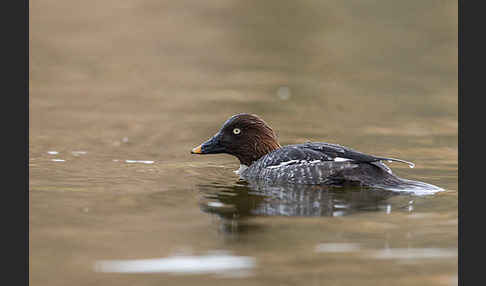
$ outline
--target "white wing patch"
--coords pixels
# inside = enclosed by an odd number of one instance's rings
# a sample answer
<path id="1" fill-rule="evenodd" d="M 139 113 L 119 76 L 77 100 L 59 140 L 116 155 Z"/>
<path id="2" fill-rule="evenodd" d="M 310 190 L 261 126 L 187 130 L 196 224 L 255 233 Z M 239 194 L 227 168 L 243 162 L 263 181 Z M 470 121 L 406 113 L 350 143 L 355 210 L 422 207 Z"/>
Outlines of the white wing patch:
<path id="1" fill-rule="evenodd" d="M 288 165 L 295 163 L 297 163 L 301 161 L 299 160 L 291 160 L 289 161 L 283 162 L 278 165 L 266 167 L 270 169 L 277 168 Z"/>
<path id="2" fill-rule="evenodd" d="M 278 168 L 289 165 L 294 164 L 313 164 L 320 163 L 323 161 L 319 160 L 308 161 L 304 160 L 289 160 L 291 161 L 286 161 L 279 164 L 280 165 L 269 166 L 265 168 L 271 169 Z"/>
<path id="3" fill-rule="evenodd" d="M 345 158 L 337 157 L 335 159 L 334 157 L 334 162 L 340 162 L 351 161 L 353 160 Z"/>

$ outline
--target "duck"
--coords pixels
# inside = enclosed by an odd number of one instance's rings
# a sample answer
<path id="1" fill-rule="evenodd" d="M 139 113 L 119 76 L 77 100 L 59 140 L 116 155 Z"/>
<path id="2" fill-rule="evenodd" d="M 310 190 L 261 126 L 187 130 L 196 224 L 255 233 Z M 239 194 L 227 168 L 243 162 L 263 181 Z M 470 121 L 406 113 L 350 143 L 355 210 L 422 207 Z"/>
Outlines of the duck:
<path id="1" fill-rule="evenodd" d="M 209 139 L 191 150 L 191 154 L 205 155 L 210 154 L 228 154 L 237 158 L 240 163 L 240 168 L 234 172 L 243 180 L 261 185 L 280 185 L 285 184 L 343 186 L 350 185 L 404 191 L 408 190 L 428 192 L 435 192 L 444 190 L 439 187 L 427 183 L 405 179 L 396 176 L 384 162 L 395 162 L 407 164 L 412 169 L 415 165 L 411 162 L 394 158 L 370 155 L 334 143 L 312 142 L 282 146 L 278 142 L 276 132 L 258 115 L 246 113 L 241 113 L 232 116 L 226 120 L 217 133 Z"/>

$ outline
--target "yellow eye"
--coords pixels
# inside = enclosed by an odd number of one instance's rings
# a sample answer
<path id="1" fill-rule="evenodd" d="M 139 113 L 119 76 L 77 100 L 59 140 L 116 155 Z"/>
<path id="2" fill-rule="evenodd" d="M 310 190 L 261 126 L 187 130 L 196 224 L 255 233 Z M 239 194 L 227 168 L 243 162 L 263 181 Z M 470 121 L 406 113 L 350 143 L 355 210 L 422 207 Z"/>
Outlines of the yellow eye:
<path id="1" fill-rule="evenodd" d="M 238 128 L 234 128 L 233 131 L 234 134 L 237 135 L 241 133 L 241 130 Z"/>

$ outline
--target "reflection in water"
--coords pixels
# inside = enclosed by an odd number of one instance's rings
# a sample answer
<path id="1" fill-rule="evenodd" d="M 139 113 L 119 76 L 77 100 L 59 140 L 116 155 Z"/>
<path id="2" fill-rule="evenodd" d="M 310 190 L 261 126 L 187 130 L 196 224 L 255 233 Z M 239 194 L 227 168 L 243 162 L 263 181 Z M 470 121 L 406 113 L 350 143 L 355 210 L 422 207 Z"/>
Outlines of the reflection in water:
<path id="1" fill-rule="evenodd" d="M 240 277 L 248 276 L 250 274 L 248 271 L 255 267 L 256 262 L 254 258 L 243 256 L 235 256 L 223 251 L 216 251 L 200 256 L 173 256 L 164 258 L 148 259 L 120 260 L 101 260 L 96 262 L 94 268 L 96 272 L 113 273 L 161 273 L 184 274 L 222 274 L 226 276 L 230 275 Z"/>
<path id="2" fill-rule="evenodd" d="M 294 185 L 266 186 L 253 183 L 247 184 L 241 181 L 233 185 L 199 185 L 200 190 L 204 193 L 205 200 L 200 203 L 204 212 L 215 213 L 222 217 L 232 219 L 258 215 L 269 216 L 341 216 L 366 211 L 384 211 L 388 213 L 391 211 L 391 205 L 387 203 L 386 199 L 399 194 L 395 192 L 377 189 L 354 187 L 339 187 L 308 185 Z M 215 189 L 221 190 L 215 193 Z"/>
<path id="3" fill-rule="evenodd" d="M 457 256 L 457 249 L 451 248 L 397 248 L 375 249 L 369 249 L 363 248 L 359 243 L 320 243 L 315 247 L 315 252 L 320 253 L 353 253 L 351 252 L 359 253 L 367 258 L 382 259 L 396 259 L 401 260 L 405 259 L 409 260 L 432 259 L 452 258 Z"/>
<path id="4" fill-rule="evenodd" d="M 87 151 L 73 151 L 71 152 L 73 156 L 77 156 L 84 155 L 88 153 Z"/>
<path id="5" fill-rule="evenodd" d="M 450 258 L 457 257 L 457 249 L 452 249 L 430 248 L 407 248 L 401 249 L 397 248 L 395 249 L 386 249 L 373 252 L 370 256 L 377 259 L 435 259 Z"/>
<path id="6" fill-rule="evenodd" d="M 359 244 L 355 243 L 320 243 L 320 244 L 316 246 L 315 251 L 319 253 L 320 252 L 329 253 L 329 252 L 333 253 L 350 252 L 359 251 L 361 248 Z"/>
<path id="7" fill-rule="evenodd" d="M 125 160 L 126 163 L 136 163 L 149 164 L 153 164 L 154 162 L 155 161 L 145 160 Z"/>

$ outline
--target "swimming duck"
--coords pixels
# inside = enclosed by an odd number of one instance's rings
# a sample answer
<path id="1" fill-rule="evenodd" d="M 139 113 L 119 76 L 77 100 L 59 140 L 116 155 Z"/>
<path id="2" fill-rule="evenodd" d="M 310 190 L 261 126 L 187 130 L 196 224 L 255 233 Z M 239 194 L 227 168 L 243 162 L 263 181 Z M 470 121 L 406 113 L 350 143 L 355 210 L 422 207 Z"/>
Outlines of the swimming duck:
<path id="1" fill-rule="evenodd" d="M 400 159 L 368 155 L 340 145 L 320 142 L 309 142 L 301 144 L 282 146 L 278 143 L 276 134 L 266 122 L 258 116 L 253 114 L 242 113 L 230 117 L 213 137 L 191 150 L 191 154 L 229 154 L 238 158 L 240 162 L 240 169 L 235 171 L 243 180 L 274 185 L 281 184 L 331 185 L 340 186 L 348 184 L 402 190 L 411 189 L 420 189 L 436 191 L 442 190 L 441 188 L 422 182 L 408 180 L 397 177 L 383 161 L 406 163 L 413 169 L 414 164 Z"/>

